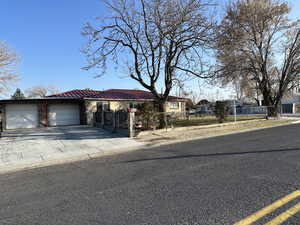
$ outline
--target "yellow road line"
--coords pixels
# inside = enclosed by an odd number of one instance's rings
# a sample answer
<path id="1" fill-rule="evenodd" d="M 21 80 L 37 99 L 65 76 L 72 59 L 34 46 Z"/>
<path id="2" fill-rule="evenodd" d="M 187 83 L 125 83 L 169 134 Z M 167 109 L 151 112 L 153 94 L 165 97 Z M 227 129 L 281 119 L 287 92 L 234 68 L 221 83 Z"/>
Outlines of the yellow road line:
<path id="1" fill-rule="evenodd" d="M 274 218 L 274 219 L 264 225 L 278 225 L 282 223 L 287 220 L 287 219 L 300 211 L 300 203 L 297 204 L 286 211 L 282 213 L 278 216 Z"/>
<path id="2" fill-rule="evenodd" d="M 240 221 L 234 224 L 235 225 L 249 225 L 254 222 L 268 214 L 272 212 L 283 205 L 296 198 L 300 196 L 300 190 L 298 190 L 278 200 L 271 204 L 272 205 L 267 206 L 251 215 Z"/>

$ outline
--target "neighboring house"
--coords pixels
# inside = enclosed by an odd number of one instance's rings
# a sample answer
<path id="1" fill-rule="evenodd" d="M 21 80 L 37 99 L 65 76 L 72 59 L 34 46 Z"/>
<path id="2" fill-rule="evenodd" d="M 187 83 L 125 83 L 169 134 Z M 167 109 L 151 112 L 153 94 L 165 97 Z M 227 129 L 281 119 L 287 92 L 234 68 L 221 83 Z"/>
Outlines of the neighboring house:
<path id="1" fill-rule="evenodd" d="M 282 107 L 282 113 L 292 114 L 299 113 L 300 113 L 300 87 L 293 89 L 292 93 L 282 99 L 281 103 Z"/>
<path id="2" fill-rule="evenodd" d="M 208 100 L 204 99 L 202 100 L 201 100 L 194 106 L 195 110 L 195 113 L 198 114 L 212 114 L 213 112 L 213 108 L 214 106 L 212 102 L 211 104 Z"/>
<path id="3" fill-rule="evenodd" d="M 214 104 L 213 103 L 209 103 L 207 104 L 197 104 L 196 107 L 195 113 L 198 114 L 213 114 L 214 106 Z"/>
<path id="4" fill-rule="evenodd" d="M 210 103 L 209 104 L 205 104 L 199 105 L 196 106 L 196 113 L 199 114 L 213 114 L 214 105 Z"/>
<path id="5" fill-rule="evenodd" d="M 74 90 L 53 95 L 44 98 L 34 99 L 21 99 L 15 100 L 11 99 L 5 100 L 0 100 L 0 111 L 2 111 L 3 123 L 4 129 L 29 128 L 55 126 L 78 125 L 93 125 L 93 114 L 98 110 L 126 110 L 137 107 L 140 104 L 147 102 L 155 102 L 152 93 L 146 91 L 138 90 L 112 89 L 104 91 L 87 90 Z M 170 96 L 166 105 L 166 112 L 180 112 L 185 113 L 185 106 L 188 99 Z"/>
<path id="6" fill-rule="evenodd" d="M 215 102 L 211 102 L 211 103 L 206 100 L 201 100 L 196 106 L 196 113 L 201 114 L 213 114 L 215 109 Z M 236 100 L 225 100 L 229 109 L 229 110 L 232 115 L 234 107 L 240 107 L 242 105 L 240 101 Z"/>

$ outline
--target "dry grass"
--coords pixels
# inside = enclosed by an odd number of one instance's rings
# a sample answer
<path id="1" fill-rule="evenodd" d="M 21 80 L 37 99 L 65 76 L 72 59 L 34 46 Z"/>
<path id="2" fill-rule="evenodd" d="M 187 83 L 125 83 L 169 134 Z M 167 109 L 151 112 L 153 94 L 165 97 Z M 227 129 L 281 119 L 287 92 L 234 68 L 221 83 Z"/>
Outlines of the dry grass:
<path id="1" fill-rule="evenodd" d="M 205 116 L 203 117 L 196 117 L 192 118 L 189 120 L 178 120 L 173 122 L 174 127 L 179 127 L 196 126 L 207 125 L 218 124 L 219 122 L 215 116 Z M 263 119 L 266 117 L 262 115 L 252 115 L 250 116 L 237 116 L 237 121 L 245 121 L 252 120 Z M 223 123 L 234 122 L 234 116 L 228 116 L 225 122 Z"/>
<path id="2" fill-rule="evenodd" d="M 258 128 L 266 128 L 275 126 L 280 125 L 288 124 L 294 121 L 290 120 L 265 120 L 257 121 L 257 120 L 252 122 L 240 124 L 232 124 L 225 126 L 221 127 L 207 128 L 201 128 L 201 126 L 197 129 L 187 130 L 183 132 L 182 130 L 179 131 L 175 129 L 167 132 L 160 132 L 159 134 L 153 133 L 137 138 L 137 140 L 145 142 L 150 142 L 154 144 L 157 143 L 168 142 L 174 140 L 181 140 L 183 141 L 193 139 L 203 138 L 216 136 L 228 134 L 237 132 L 242 131 L 252 130 Z"/>

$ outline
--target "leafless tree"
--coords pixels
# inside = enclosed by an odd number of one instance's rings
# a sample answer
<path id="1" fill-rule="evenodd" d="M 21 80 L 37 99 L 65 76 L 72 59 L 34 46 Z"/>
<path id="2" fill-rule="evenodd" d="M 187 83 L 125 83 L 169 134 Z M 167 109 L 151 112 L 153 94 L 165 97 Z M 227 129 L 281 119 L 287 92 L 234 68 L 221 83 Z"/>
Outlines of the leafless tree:
<path id="1" fill-rule="evenodd" d="M 108 59 L 116 62 L 125 58 L 127 62 L 130 77 L 140 83 L 144 88 L 149 90 L 155 97 L 161 111 L 164 111 L 164 105 L 172 89 L 179 77 L 192 75 L 205 79 L 208 75 L 208 68 L 207 61 L 204 60 L 207 53 L 213 37 L 213 28 L 215 24 L 210 15 L 210 11 L 213 6 L 213 4 L 207 0 L 115 0 L 111 1 L 105 1 L 107 7 L 112 15 L 106 18 L 100 26 L 88 24 L 83 28 L 83 34 L 89 38 L 87 46 L 84 50 L 88 60 L 88 64 L 85 69 L 97 68 L 103 73 L 106 68 Z"/>
<path id="2" fill-rule="evenodd" d="M 6 93 L 9 89 L 12 84 L 17 81 L 18 77 L 15 70 L 15 67 L 18 60 L 16 53 L 11 50 L 5 43 L 0 41 L 0 95 L 2 95 Z"/>
<path id="3" fill-rule="evenodd" d="M 57 88 L 51 85 L 46 86 L 40 85 L 38 86 L 34 86 L 25 90 L 27 97 L 32 98 L 41 98 L 50 95 L 56 94 L 60 91 Z"/>
<path id="4" fill-rule="evenodd" d="M 256 85 L 263 97 L 263 104 L 270 107 L 269 114 L 276 115 L 277 113 L 279 104 L 285 92 L 294 87 L 295 83 L 299 78 L 300 72 L 300 27 L 298 19 L 293 21 L 289 18 L 290 9 L 288 4 L 280 0 L 237 0 L 228 5 L 226 13 L 221 24 L 218 28 L 217 55 L 218 65 L 216 69 L 217 77 L 228 82 L 237 80 L 237 77 L 242 77 Z"/>
<path id="5" fill-rule="evenodd" d="M 260 104 L 260 100 L 259 100 L 261 96 L 260 91 L 258 87 L 258 85 L 255 81 L 246 79 L 249 77 L 245 76 L 238 76 L 234 79 L 229 81 L 228 80 L 223 78 L 223 85 L 227 86 L 229 84 L 228 83 L 232 86 L 234 93 L 236 99 L 242 102 L 250 102 L 248 101 L 254 102 L 258 105 Z"/>

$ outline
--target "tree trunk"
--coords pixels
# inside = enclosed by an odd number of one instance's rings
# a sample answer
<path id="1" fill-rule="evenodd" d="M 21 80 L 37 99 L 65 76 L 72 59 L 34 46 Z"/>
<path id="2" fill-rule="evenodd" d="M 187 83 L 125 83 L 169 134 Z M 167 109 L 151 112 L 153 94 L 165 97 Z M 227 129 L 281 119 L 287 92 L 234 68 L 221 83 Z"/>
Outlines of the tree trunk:
<path id="1" fill-rule="evenodd" d="M 263 102 L 264 104 L 263 105 L 267 107 L 267 116 L 270 117 L 277 117 L 278 115 L 278 103 L 275 103 L 272 98 L 272 97 L 268 91 L 264 91 L 263 94 L 264 99 Z"/>
<path id="2" fill-rule="evenodd" d="M 257 106 L 260 106 L 260 100 L 256 98 L 255 99 Z"/>
<path id="3" fill-rule="evenodd" d="M 165 115 L 166 111 L 165 108 L 166 100 L 160 99 L 158 100 L 157 101 L 157 107 L 159 115 L 158 117 L 159 123 L 159 129 L 165 128 L 166 126 L 166 113 Z"/>

